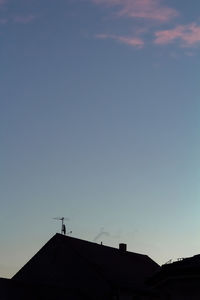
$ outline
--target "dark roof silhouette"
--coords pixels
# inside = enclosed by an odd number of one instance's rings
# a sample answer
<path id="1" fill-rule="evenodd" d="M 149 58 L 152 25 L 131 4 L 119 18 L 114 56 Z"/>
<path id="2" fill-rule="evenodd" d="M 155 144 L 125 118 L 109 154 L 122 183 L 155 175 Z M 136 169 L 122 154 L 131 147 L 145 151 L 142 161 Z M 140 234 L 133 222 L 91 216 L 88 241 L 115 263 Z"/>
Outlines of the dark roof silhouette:
<path id="1" fill-rule="evenodd" d="M 59 288 L 55 286 L 35 283 L 27 283 L 22 281 L 18 281 L 13 279 L 12 280 L 3 278 L 0 278 L 0 299 L 3 300 L 14 300 L 12 299 L 19 300 L 42 300 L 47 299 L 49 300 L 62 299 L 79 300 L 88 299 L 88 295 L 84 293 L 77 289 Z"/>
<path id="2" fill-rule="evenodd" d="M 46 284 L 50 284 L 67 287 L 85 289 L 90 288 L 103 291 L 107 291 L 114 288 L 120 288 L 124 289 L 131 288 L 136 288 L 140 285 L 159 268 L 159 265 L 156 263 L 146 255 L 139 254 L 102 245 L 59 234 L 54 235 L 28 263 L 17 272 L 13 279 L 21 281 L 32 282 Z"/>
<path id="3" fill-rule="evenodd" d="M 160 268 L 149 281 L 152 284 L 159 282 L 163 280 L 167 280 L 170 278 L 174 278 L 178 279 L 179 277 L 183 279 L 186 278 L 200 277 L 200 255 L 194 255 L 196 256 L 181 259 L 172 263 L 162 265 Z"/>

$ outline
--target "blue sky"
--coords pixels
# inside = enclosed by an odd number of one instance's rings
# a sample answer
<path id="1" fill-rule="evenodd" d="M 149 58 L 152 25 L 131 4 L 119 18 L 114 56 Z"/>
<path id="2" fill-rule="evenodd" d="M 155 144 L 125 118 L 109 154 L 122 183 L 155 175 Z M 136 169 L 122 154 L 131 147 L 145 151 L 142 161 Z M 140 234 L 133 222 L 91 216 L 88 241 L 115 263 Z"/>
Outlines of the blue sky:
<path id="1" fill-rule="evenodd" d="M 129 250 L 147 254 L 160 264 L 168 260 L 198 254 L 200 249 L 199 156 L 199 94 L 200 4 L 198 0 L 186 1 L 132 0 L 39 0 L 0 0 L 0 112 L 1 158 L 0 263 L 0 276 L 10 277 L 55 233 L 59 231 L 59 223 L 51 218 L 58 216 L 69 217 L 68 228 L 73 231 L 73 236 L 93 241 L 99 233 L 104 232 L 98 242 L 117 247 L 119 242 L 127 242 Z"/>

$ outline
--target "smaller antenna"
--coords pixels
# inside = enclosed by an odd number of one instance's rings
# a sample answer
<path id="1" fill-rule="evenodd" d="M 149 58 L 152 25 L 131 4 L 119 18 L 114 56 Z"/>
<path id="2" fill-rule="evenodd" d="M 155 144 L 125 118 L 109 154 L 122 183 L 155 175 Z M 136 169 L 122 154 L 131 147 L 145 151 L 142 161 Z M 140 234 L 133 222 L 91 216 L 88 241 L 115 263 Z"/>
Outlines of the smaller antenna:
<path id="1" fill-rule="evenodd" d="M 57 217 L 52 219 L 58 220 L 62 222 L 61 225 L 61 234 L 66 235 L 66 225 L 64 224 L 64 220 L 69 220 L 69 218 L 61 217 Z"/>
<path id="2" fill-rule="evenodd" d="M 172 263 L 172 259 L 169 260 L 165 263 L 163 264 L 166 265 L 171 264 Z"/>

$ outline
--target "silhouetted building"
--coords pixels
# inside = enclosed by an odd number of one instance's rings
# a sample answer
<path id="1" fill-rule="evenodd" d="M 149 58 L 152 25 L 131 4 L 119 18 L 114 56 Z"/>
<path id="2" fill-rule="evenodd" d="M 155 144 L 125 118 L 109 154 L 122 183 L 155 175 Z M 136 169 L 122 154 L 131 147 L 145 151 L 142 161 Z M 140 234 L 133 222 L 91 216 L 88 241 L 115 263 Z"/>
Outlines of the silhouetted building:
<path id="1" fill-rule="evenodd" d="M 119 249 L 114 248 L 66 236 L 57 233 L 53 238 L 48 241 L 46 245 L 11 279 L 32 286 L 41 286 L 45 290 L 47 286 L 65 292 L 66 299 L 75 299 L 66 296 L 68 292 L 75 294 L 76 299 L 97 299 L 131 299 L 140 293 L 146 293 L 144 286 L 144 282 L 158 270 L 159 266 L 151 259 L 146 255 L 134 253 L 127 251 L 125 244 L 120 244 Z"/>
<path id="2" fill-rule="evenodd" d="M 178 261 L 168 264 L 163 265 L 157 273 L 153 276 L 149 282 L 151 286 L 154 290 L 159 295 L 159 299 L 166 300 L 195 300 L 200 299 L 200 255 L 196 255 L 189 258 L 181 259 Z"/>
<path id="3" fill-rule="evenodd" d="M 66 236 L 57 233 L 53 238 L 49 240 L 35 256 L 10 280 L 0 278 L 0 299 L 7 300 L 15 299 L 23 300 L 27 299 L 32 300 L 48 299 L 49 300 L 61 299 L 74 300 L 134 300 L 200 300 L 200 255 L 196 255 L 192 257 L 180 260 L 174 263 L 166 264 L 161 267 L 152 260 L 146 255 L 128 252 L 126 244 L 120 244 L 118 249 Z"/>
<path id="4" fill-rule="evenodd" d="M 87 296 L 80 291 L 75 289 L 63 288 L 52 285 L 39 284 L 33 283 L 29 283 L 21 281 L 0 278 L 0 299 L 3 300 L 40 300 L 49 299 L 47 300 L 64 299 L 77 300 L 88 299 Z"/>

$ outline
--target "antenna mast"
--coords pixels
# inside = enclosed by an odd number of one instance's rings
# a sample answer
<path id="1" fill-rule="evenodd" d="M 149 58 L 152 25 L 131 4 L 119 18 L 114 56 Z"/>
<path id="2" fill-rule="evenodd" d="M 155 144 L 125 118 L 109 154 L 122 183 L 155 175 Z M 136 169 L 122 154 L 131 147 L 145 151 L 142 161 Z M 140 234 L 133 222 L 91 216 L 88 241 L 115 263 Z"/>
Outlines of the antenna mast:
<path id="1" fill-rule="evenodd" d="M 60 217 L 55 217 L 57 218 L 53 218 L 53 219 L 61 221 L 61 234 L 66 235 L 66 225 L 64 224 L 64 220 L 68 220 L 68 218 Z"/>

